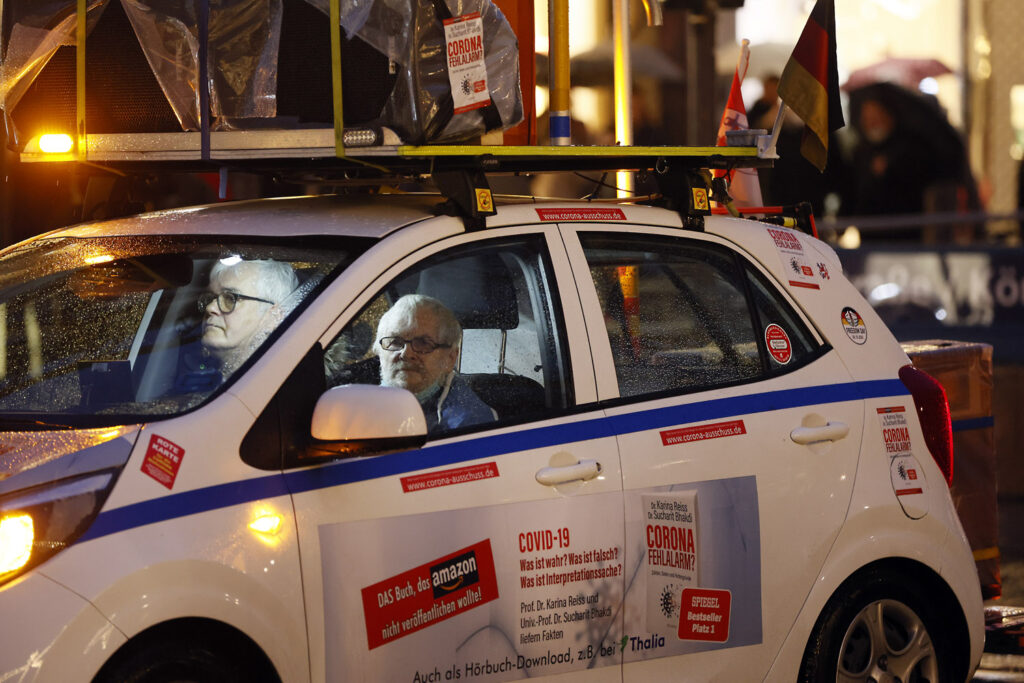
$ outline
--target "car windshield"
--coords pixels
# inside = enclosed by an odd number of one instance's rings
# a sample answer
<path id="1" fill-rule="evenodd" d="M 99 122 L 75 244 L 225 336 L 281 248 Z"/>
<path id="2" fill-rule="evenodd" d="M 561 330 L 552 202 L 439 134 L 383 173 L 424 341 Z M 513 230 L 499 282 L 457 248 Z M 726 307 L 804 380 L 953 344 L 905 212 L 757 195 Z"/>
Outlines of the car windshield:
<path id="1" fill-rule="evenodd" d="M 369 245 L 363 240 L 269 240 L 215 236 L 43 237 L 0 254 L 0 423 L 83 426 L 146 421 L 182 413 L 204 402 L 266 348 L 266 341 L 281 331 L 306 300 Z"/>

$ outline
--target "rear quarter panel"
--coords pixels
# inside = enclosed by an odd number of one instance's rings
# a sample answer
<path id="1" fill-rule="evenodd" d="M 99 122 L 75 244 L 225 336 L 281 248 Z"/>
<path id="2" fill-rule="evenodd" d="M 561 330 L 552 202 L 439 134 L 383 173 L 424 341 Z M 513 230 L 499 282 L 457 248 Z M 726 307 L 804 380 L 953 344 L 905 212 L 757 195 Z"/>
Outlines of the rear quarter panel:
<path id="1" fill-rule="evenodd" d="M 910 392 L 904 397 L 866 400 L 861 452 L 852 499 L 845 522 L 815 585 L 768 678 L 788 681 L 797 669 L 812 627 L 831 594 L 849 576 L 872 561 L 892 557 L 903 557 L 919 561 L 939 574 L 955 592 L 967 619 L 971 637 L 971 661 L 979 661 L 983 644 L 983 609 L 975 565 L 943 476 L 927 448 Z M 827 343 L 836 350 L 854 381 L 896 379 L 900 368 L 911 363 L 898 342 L 867 301 L 843 275 L 838 257 L 828 245 L 801 233 L 727 218 L 709 220 L 708 229 L 733 241 L 764 266 L 789 291 Z M 879 409 L 904 406 L 911 450 L 921 470 L 923 494 L 912 505 L 896 496 Z M 853 309 L 864 324 L 848 333 L 844 310 Z M 785 248 L 793 243 L 774 239 L 772 231 L 782 230 L 799 241 L 800 250 Z M 811 276 L 794 277 L 793 259 L 811 269 Z"/>

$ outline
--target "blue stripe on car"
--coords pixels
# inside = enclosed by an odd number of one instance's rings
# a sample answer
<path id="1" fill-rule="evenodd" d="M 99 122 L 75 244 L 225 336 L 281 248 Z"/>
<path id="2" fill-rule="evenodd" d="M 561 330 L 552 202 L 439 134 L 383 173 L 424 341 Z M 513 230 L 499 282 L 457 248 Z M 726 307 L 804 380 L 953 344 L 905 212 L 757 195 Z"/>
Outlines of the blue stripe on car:
<path id="1" fill-rule="evenodd" d="M 994 416 L 985 416 L 983 417 L 971 418 L 952 421 L 952 432 L 968 431 L 975 429 L 980 429 L 994 426 Z"/>
<path id="2" fill-rule="evenodd" d="M 270 475 L 178 493 L 102 512 L 80 541 L 89 540 L 154 523 L 273 497 L 310 491 L 510 453 L 705 421 L 805 406 L 908 395 L 908 391 L 901 381 L 894 379 L 825 385 L 758 393 L 587 419 L 564 424 L 530 428 L 451 443 L 426 446 L 421 449 L 374 458 L 341 461 L 318 467 Z"/>

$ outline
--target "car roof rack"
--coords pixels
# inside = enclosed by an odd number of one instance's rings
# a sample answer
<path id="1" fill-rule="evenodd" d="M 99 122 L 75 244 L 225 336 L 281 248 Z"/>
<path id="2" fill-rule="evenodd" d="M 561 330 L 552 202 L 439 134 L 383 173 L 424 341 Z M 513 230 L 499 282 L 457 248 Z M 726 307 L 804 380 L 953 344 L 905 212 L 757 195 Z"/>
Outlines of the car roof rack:
<path id="1" fill-rule="evenodd" d="M 729 204 L 725 178 L 713 178 L 710 170 L 772 166 L 773 156 L 754 146 L 695 147 L 676 146 L 517 146 L 495 145 L 382 145 L 359 147 L 304 147 L 301 139 L 278 140 L 286 146 L 255 146 L 246 130 L 213 134 L 209 159 L 202 159 L 193 133 L 122 135 L 90 135 L 84 161 L 73 153 L 53 154 L 42 152 L 37 145 L 27 145 L 21 156 L 23 162 L 80 162 L 85 172 L 127 174 L 175 171 L 206 172 L 225 169 L 282 175 L 315 173 L 321 181 L 337 184 L 381 183 L 429 177 L 447 201 L 445 212 L 462 217 L 468 229 L 480 229 L 496 211 L 487 174 L 525 174 L 549 172 L 597 172 L 630 171 L 644 172 L 658 184 L 657 203 L 680 213 L 687 228 L 702 229 L 704 216 L 711 215 L 711 201 Z M 303 131 L 281 131 L 285 136 L 298 135 Z"/>

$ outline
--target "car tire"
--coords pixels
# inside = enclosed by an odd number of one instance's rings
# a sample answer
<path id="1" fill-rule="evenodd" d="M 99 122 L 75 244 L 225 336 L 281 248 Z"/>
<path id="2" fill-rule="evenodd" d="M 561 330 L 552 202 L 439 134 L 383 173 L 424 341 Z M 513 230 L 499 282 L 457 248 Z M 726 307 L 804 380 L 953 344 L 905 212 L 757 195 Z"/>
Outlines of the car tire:
<path id="1" fill-rule="evenodd" d="M 203 633 L 199 634 L 164 634 L 158 638 L 148 637 L 137 642 L 129 642 L 97 675 L 92 683 L 281 683 L 266 657 L 252 644 L 241 636 L 235 637 L 221 633 Z"/>
<path id="2" fill-rule="evenodd" d="M 842 585 L 830 599 L 817 622 L 808 643 L 798 680 L 802 683 L 888 681 L 906 683 L 953 683 L 955 678 L 953 654 L 956 650 L 933 601 L 929 601 L 922 588 L 900 574 L 870 569 L 864 574 Z"/>

